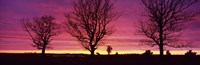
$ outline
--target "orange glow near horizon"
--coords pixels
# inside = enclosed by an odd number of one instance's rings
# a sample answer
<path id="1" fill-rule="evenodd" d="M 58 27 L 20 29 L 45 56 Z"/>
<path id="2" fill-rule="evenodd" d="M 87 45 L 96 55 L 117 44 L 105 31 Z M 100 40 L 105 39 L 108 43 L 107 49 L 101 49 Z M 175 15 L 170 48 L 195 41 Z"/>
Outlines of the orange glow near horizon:
<path id="1" fill-rule="evenodd" d="M 41 50 L 37 50 L 37 48 L 31 46 L 34 44 L 31 39 L 27 32 L 23 30 L 20 19 L 27 18 L 33 19 L 31 18 L 36 17 L 44 15 L 50 15 L 55 16 L 56 20 L 54 21 L 61 24 L 66 21 L 64 14 L 70 12 L 73 8 L 71 4 L 72 0 L 35 0 L 17 0 L 13 2 L 13 0 L 1 0 L 0 13 L 0 53 L 32 53 L 36 52 L 37 53 L 41 53 Z M 117 52 L 120 54 L 141 54 L 145 52 L 145 50 L 153 50 L 154 55 L 155 54 L 159 54 L 158 50 L 160 49 L 157 46 L 153 47 L 148 47 L 150 46 L 140 44 L 140 40 L 146 39 L 146 37 L 144 36 L 140 36 L 140 35 L 136 33 L 136 26 L 133 24 L 137 24 L 137 22 L 147 18 L 143 17 L 144 11 L 142 3 L 138 0 L 117 0 L 115 4 L 114 2 L 114 6 L 115 6 L 113 10 L 120 13 L 120 17 L 115 21 L 114 21 L 110 24 L 113 25 L 116 30 L 112 35 L 104 37 L 103 40 L 104 44 L 99 46 L 95 53 L 98 52 L 101 54 L 107 54 L 106 49 L 106 48 L 109 44 L 113 49 L 112 53 L 110 54 L 114 54 Z M 53 41 L 49 43 L 52 45 L 50 45 L 53 49 L 48 50 L 47 48 L 46 53 L 68 53 L 75 54 L 79 53 L 86 54 L 90 54 L 90 52 L 86 50 L 84 50 L 82 46 L 77 42 L 76 38 L 74 38 L 64 30 L 63 31 L 60 35 L 53 37 Z M 192 42 L 194 47 L 190 48 L 183 48 L 179 49 L 170 47 L 165 47 L 164 50 L 169 50 L 173 54 L 178 54 L 182 55 L 189 50 L 193 50 L 195 53 L 196 51 L 199 56 L 200 54 L 200 16 L 196 16 L 193 20 L 186 25 L 185 25 L 187 29 L 185 29 L 181 39 L 186 40 L 188 40 Z M 191 9 L 195 11 L 200 12 L 200 1 L 198 1 Z"/>
<path id="2" fill-rule="evenodd" d="M 57 54 L 90 54 L 90 52 L 86 50 L 70 50 L 72 51 L 66 50 L 46 50 L 46 54 L 50 53 Z M 41 50 L 0 50 L 0 53 L 41 53 Z M 145 52 L 144 50 L 136 50 L 124 51 L 120 50 L 118 51 L 112 51 L 111 55 L 112 53 L 113 55 L 117 52 L 119 53 L 117 54 L 141 54 Z M 170 51 L 172 55 L 183 55 L 189 50 L 173 50 L 171 51 Z M 99 50 L 95 51 L 103 55 L 106 55 L 108 53 L 105 51 Z M 154 53 L 152 54 L 158 55 L 159 53 L 159 51 L 155 50 L 151 51 Z M 200 50 L 193 50 L 193 52 L 197 52 L 197 55 L 200 55 Z"/>

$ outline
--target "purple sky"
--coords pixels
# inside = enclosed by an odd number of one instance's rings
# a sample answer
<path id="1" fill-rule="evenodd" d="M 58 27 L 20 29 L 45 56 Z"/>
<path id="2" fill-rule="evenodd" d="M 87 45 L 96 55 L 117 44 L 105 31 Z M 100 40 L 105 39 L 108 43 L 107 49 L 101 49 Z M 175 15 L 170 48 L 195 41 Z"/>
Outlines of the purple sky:
<path id="1" fill-rule="evenodd" d="M 22 29 L 20 19 L 25 18 L 31 18 L 40 16 L 45 15 L 50 15 L 55 16 L 56 20 L 58 23 L 66 21 L 66 20 L 63 14 L 68 12 L 72 9 L 71 5 L 71 1 L 73 0 L 0 0 L 0 50 L 26 50 L 37 49 L 31 46 L 33 43 L 30 38 L 28 34 Z M 121 16 L 115 21 L 112 24 L 115 26 L 116 30 L 114 34 L 108 37 L 107 36 L 106 44 L 99 48 L 103 49 L 107 46 L 105 45 L 110 45 L 116 50 L 140 50 L 153 49 L 157 49 L 157 47 L 152 48 L 145 45 L 142 45 L 137 42 L 141 39 L 144 39 L 144 37 L 136 35 L 135 30 L 136 30 L 135 25 L 138 21 L 140 21 L 145 18 L 142 15 L 144 11 L 143 4 L 139 1 L 141 0 L 116 0 L 115 5 L 115 7 L 114 11 L 120 12 Z M 183 37 L 181 37 L 185 40 L 189 40 L 195 42 L 193 43 L 194 47 L 189 49 L 196 49 L 200 50 L 200 16 L 196 16 L 193 21 L 190 22 L 185 25 L 186 26 L 186 30 L 184 30 Z M 79 43 L 73 38 L 68 34 L 64 31 L 62 34 L 56 37 L 54 37 L 54 39 L 51 43 L 53 49 L 60 50 L 76 50 L 83 49 Z M 198 12 L 199 15 L 200 13 L 200 1 L 199 1 L 191 7 L 191 10 Z M 169 49 L 175 49 L 173 48 L 166 48 Z"/>

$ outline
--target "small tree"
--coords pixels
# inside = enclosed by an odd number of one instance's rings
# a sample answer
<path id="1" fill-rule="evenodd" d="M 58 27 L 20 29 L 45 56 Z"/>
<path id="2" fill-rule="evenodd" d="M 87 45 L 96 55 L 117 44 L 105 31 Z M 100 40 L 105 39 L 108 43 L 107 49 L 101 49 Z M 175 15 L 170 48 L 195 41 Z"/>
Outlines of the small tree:
<path id="1" fill-rule="evenodd" d="M 107 50 L 106 50 L 108 53 L 109 56 L 112 51 L 112 47 L 111 46 L 107 46 Z"/>
<path id="2" fill-rule="evenodd" d="M 194 16 L 194 14 L 193 12 L 189 10 L 189 7 L 194 4 L 197 0 L 142 0 L 142 2 L 144 5 L 146 10 L 147 16 L 149 20 L 146 22 L 140 22 L 139 28 L 139 32 L 141 33 L 150 39 L 152 40 L 149 40 L 145 41 L 148 45 L 152 46 L 152 47 L 156 45 L 158 46 L 160 51 L 160 55 L 163 55 L 163 46 L 167 46 L 179 48 L 181 47 L 185 47 L 189 45 L 190 44 L 182 44 L 177 42 L 179 39 L 181 31 L 184 29 L 184 23 L 189 20 Z"/>
<path id="3" fill-rule="evenodd" d="M 66 17 L 68 20 L 68 22 L 66 24 L 66 28 L 65 28 L 69 34 L 77 39 L 83 47 L 91 52 L 91 55 L 94 55 L 94 51 L 98 48 L 97 47 L 101 42 L 105 35 L 111 35 L 113 32 L 113 28 L 109 26 L 109 23 L 117 18 L 117 14 L 112 11 L 113 5 L 110 0 L 77 0 L 73 2 L 73 10 L 70 14 L 66 15 Z"/>
<path id="4" fill-rule="evenodd" d="M 56 19 L 52 16 L 44 16 L 40 17 L 33 18 L 33 19 L 34 20 L 30 21 L 27 19 L 22 19 L 23 25 L 24 30 L 29 34 L 31 38 L 34 43 L 33 47 L 37 47 L 37 49 L 42 49 L 42 55 L 45 55 L 45 49 L 49 47 L 50 46 L 48 46 L 51 41 L 53 40 L 52 37 L 55 36 L 59 34 L 59 31 L 60 27 L 52 20 Z"/>

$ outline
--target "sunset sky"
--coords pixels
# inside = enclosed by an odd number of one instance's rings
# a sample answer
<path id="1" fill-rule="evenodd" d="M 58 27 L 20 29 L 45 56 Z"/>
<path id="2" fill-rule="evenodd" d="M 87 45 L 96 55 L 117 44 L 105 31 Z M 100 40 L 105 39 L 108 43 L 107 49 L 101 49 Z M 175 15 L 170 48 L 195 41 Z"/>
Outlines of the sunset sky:
<path id="1" fill-rule="evenodd" d="M 31 46 L 33 43 L 28 34 L 22 28 L 21 22 L 20 19 L 24 18 L 28 18 L 39 17 L 43 15 L 50 15 L 55 16 L 56 20 L 54 21 L 60 23 L 67 21 L 63 14 L 70 12 L 72 8 L 71 4 L 73 0 L 0 0 L 0 51 L 3 50 L 37 50 L 36 48 Z M 114 20 L 111 24 L 115 26 L 116 31 L 110 36 L 106 37 L 105 44 L 97 48 L 104 53 L 108 44 L 109 45 L 113 47 L 113 51 L 126 51 L 135 52 L 132 50 L 158 50 L 158 47 L 149 47 L 145 45 L 139 43 L 139 40 L 144 39 L 146 38 L 137 34 L 136 31 L 136 25 L 138 21 L 141 21 L 145 19 L 143 15 L 144 11 L 144 7 L 140 1 L 141 0 L 116 0 L 115 3 L 114 7 L 114 11 L 119 12 L 120 12 L 121 16 L 115 21 Z M 184 40 L 188 40 L 193 42 L 193 47 L 191 48 L 183 48 L 179 49 L 166 47 L 165 50 L 190 50 L 188 49 L 196 50 L 200 50 L 200 1 L 196 2 L 191 8 L 191 10 L 197 12 L 198 16 L 194 17 L 194 20 L 189 22 L 185 25 L 186 29 L 184 31 L 182 38 Z M 81 46 L 76 40 L 76 39 L 72 37 L 64 31 L 63 33 L 53 38 L 55 39 L 50 43 L 53 48 L 48 50 L 58 50 L 75 51 L 79 51 L 81 54 L 81 51 L 85 51 Z"/>

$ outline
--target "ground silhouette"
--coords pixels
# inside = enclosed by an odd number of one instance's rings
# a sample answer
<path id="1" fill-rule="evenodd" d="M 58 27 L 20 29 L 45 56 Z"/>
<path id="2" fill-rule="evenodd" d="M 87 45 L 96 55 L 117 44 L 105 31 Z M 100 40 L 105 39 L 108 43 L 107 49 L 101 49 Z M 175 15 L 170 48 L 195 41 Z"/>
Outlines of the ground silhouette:
<path id="1" fill-rule="evenodd" d="M 1 52 L 0 57 L 0 65 L 200 65 L 199 60 L 200 62 L 200 56 L 196 56 L 180 55 L 161 56 L 157 55 L 143 55 L 135 54 L 113 55 L 100 55 L 92 56 L 84 54 L 46 54 L 46 56 L 45 57 L 40 55 L 41 54 L 2 54 Z"/>

